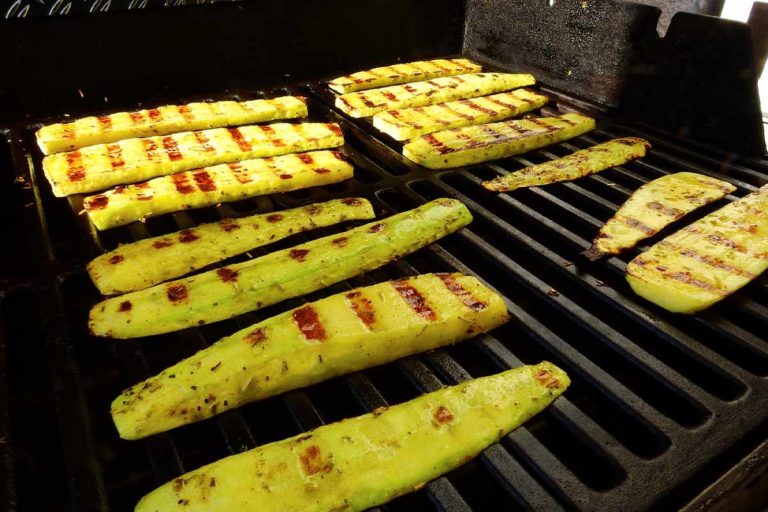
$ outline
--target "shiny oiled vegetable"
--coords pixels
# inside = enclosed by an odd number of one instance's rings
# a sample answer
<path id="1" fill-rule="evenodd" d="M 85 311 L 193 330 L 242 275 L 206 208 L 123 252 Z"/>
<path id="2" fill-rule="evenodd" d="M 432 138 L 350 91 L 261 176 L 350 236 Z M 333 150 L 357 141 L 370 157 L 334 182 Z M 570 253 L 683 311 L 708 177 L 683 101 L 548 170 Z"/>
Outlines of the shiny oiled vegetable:
<path id="1" fill-rule="evenodd" d="M 135 439 L 204 419 L 247 403 L 318 382 L 339 375 L 381 364 L 409 355 L 447 345 L 492 329 L 506 322 L 508 315 L 502 298 L 484 286 L 475 278 L 458 274 L 427 274 L 416 277 L 387 282 L 338 294 L 294 309 L 248 327 L 220 341 L 143 382 L 129 388 L 113 401 L 111 413 L 121 437 Z"/>
<path id="2" fill-rule="evenodd" d="M 211 206 L 221 203 L 241 200 L 260 195 L 292 191 L 317 186 L 337 183 L 353 177 L 353 168 L 338 151 L 315 151 L 305 153 L 285 155 L 269 158 L 245 160 L 155 178 L 146 182 L 117 187 L 102 193 L 84 198 L 83 205 L 91 221 L 97 229 L 104 230 L 166 213 L 187 209 Z"/>
<path id="3" fill-rule="evenodd" d="M 704 309 L 733 293 L 761 274 L 768 266 L 768 186 L 764 186 L 759 190 L 712 213 L 666 238 L 630 262 L 626 269 L 627 279 L 635 293 L 672 312 L 691 313 Z"/>
<path id="4" fill-rule="evenodd" d="M 643 139 L 634 137 L 626 137 L 612 140 L 583 150 L 577 151 L 565 157 L 524 168 L 483 183 L 484 188 L 498 192 L 508 192 L 519 188 L 545 185 L 558 182 L 574 180 L 630 161 L 645 156 L 646 152 L 650 147 L 650 143 Z"/>
<path id="5" fill-rule="evenodd" d="M 317 512 L 340 511 L 356 512 L 379 505 L 420 488 L 429 481 L 461 465 L 544 409 L 566 390 L 571 382 L 565 372 L 550 363 L 544 362 L 537 365 L 525 366 L 442 389 L 394 406 L 318 428 L 312 431 L 228 457 L 185 474 L 165 484 L 140 500 L 136 512 L 177 511 L 208 511 Z"/>
<path id="6" fill-rule="evenodd" d="M 400 84 L 413 81 L 419 81 L 465 73 L 472 73 L 481 71 L 482 67 L 466 59 L 435 59 L 435 60 L 400 63 L 357 72 L 347 76 L 339 77 L 329 82 L 328 87 L 339 93 L 346 93 L 375 88 Z"/>
<path id="7" fill-rule="evenodd" d="M 548 97 L 526 89 L 518 90 L 480 97 L 455 101 L 422 107 L 392 110 L 376 113 L 372 120 L 374 127 L 398 140 L 406 140 L 421 135 L 443 130 L 504 120 L 541 107 L 548 102 Z"/>
<path id="8" fill-rule="evenodd" d="M 231 101 L 205 102 L 163 106 L 157 108 L 128 112 L 115 113 L 98 117 L 94 116 L 87 117 L 68 122 L 44 126 L 36 132 L 37 143 L 45 155 L 64 151 L 68 151 L 87 146 L 109 143 L 124 139 L 168 134 L 177 132 L 206 129 L 294 118 L 306 117 L 308 113 L 305 99 L 301 97 L 286 96 L 272 99 L 261 99 L 237 102 Z"/>
<path id="9" fill-rule="evenodd" d="M 595 125 L 594 119 L 578 114 L 570 113 L 555 117 L 522 119 L 460 128 L 432 133 L 415 138 L 403 147 L 403 155 L 415 162 L 428 168 L 438 169 L 455 167 L 488 161 L 522 153 L 572 138 L 594 129 Z"/>
<path id="10" fill-rule="evenodd" d="M 472 73 L 398 85 L 383 88 L 345 94 L 336 98 L 335 106 L 353 117 L 366 117 L 381 111 L 430 105 L 467 98 L 482 96 L 534 84 L 534 76 L 527 74 L 484 73 Z"/>
<path id="11" fill-rule="evenodd" d="M 600 230 L 591 247 L 585 254 L 594 261 L 607 254 L 617 254 L 624 250 L 634 247 L 636 243 L 657 233 L 663 228 L 694 210 L 723 197 L 737 188 L 723 181 L 693 172 L 681 172 L 662 177 L 645 184 L 632 194 L 616 213 Z"/>
<path id="12" fill-rule="evenodd" d="M 102 294 L 113 295 L 142 289 L 184 275 L 208 265 L 266 244 L 272 243 L 299 232 L 331 225 L 348 220 L 358 220 L 371 219 L 375 217 L 371 204 L 363 198 L 346 198 L 272 213 L 255 215 L 239 218 L 230 218 L 174 233 L 145 239 L 121 246 L 96 258 L 88 264 L 87 269 L 92 280 Z"/>
<path id="13" fill-rule="evenodd" d="M 128 139 L 109 144 L 100 144 L 73 151 L 46 156 L 43 160 L 43 168 L 55 195 L 59 197 L 79 193 L 92 192 L 123 184 L 133 183 L 158 176 L 167 175 L 216 164 L 341 146 L 345 142 L 339 125 L 332 123 L 275 123 L 267 125 L 236 127 L 184 132 L 170 135 Z"/>
<path id="14" fill-rule="evenodd" d="M 258 258 L 108 299 L 95 305 L 90 311 L 89 326 L 94 335 L 112 338 L 131 338 L 169 332 L 229 318 L 326 287 L 332 284 L 378 267 L 414 251 L 468 224 L 472 218 L 466 207 L 455 199 L 438 199 L 412 210 L 361 226 L 340 234 L 326 237 Z"/>

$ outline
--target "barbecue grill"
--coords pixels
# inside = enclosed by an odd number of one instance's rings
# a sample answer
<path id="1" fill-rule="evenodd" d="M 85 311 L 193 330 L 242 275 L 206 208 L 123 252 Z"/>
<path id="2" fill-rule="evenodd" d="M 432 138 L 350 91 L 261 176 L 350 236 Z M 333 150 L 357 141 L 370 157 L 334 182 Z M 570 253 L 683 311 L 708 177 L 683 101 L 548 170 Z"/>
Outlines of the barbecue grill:
<path id="1" fill-rule="evenodd" d="M 622 274 L 634 252 L 593 264 L 579 256 L 600 227 L 636 187 L 665 174 L 685 170 L 714 176 L 738 186 L 730 201 L 768 182 L 768 170 L 747 27 L 690 13 L 675 15 L 666 38 L 656 36 L 657 8 L 609 1 L 560 2 L 499 0 L 439 1 L 265 1 L 7 22 L 1 28 L 0 122 L 6 137 L 0 145 L 0 342 L 0 502 L 9 510 L 130 511 L 140 497 L 162 483 L 219 458 L 451 384 L 546 359 L 566 369 L 574 385 L 548 409 L 462 467 L 379 509 L 388 511 L 573 510 L 701 510 L 719 500 L 760 488 L 768 449 L 768 293 L 764 276 L 710 310 L 693 316 L 673 315 L 633 295 Z M 99 298 L 83 267 L 90 258 L 123 243 L 212 221 L 354 195 L 369 198 L 380 215 L 400 212 L 441 196 L 461 199 L 475 216 L 472 225 L 406 258 L 356 279 L 231 320 L 138 341 L 104 341 L 88 335 L 86 312 Z M 167 102 L 271 97 L 285 94 L 307 95 L 311 120 L 340 122 L 347 139 L 343 151 L 355 167 L 355 179 L 336 185 L 171 214 L 97 233 L 80 214 L 81 198 L 55 199 L 44 179 L 33 132 L 43 123 Z M 503 295 L 513 318 L 507 325 L 472 340 L 254 403 L 202 422 L 134 442 L 120 441 L 109 417 L 109 403 L 120 391 L 236 330 L 307 301 L 398 276 L 455 270 L 476 275 Z M 323 81 L 347 72 L 382 64 L 449 55 L 470 57 L 492 69 L 533 73 L 553 101 L 541 111 L 547 116 L 574 110 L 596 116 L 599 129 L 567 142 L 497 162 L 444 171 L 428 171 L 401 157 L 399 144 L 374 130 L 368 121 L 349 118 L 337 111 Z M 572 182 L 496 195 L 483 190 L 479 182 L 616 137 L 643 136 L 654 145 L 648 157 Z M 267 249 L 290 247 L 306 238 L 296 235 Z M 719 202 L 683 220 L 687 224 L 723 205 Z M 312 238 L 342 231 L 338 226 L 319 230 Z"/>

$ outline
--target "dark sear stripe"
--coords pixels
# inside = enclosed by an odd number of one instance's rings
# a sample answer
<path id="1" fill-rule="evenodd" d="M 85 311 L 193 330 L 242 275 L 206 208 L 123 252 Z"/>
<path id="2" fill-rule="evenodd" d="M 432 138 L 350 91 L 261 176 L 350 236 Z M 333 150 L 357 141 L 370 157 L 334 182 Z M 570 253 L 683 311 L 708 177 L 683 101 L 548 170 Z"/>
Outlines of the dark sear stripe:
<path id="1" fill-rule="evenodd" d="M 360 291 L 355 291 L 345 295 L 349 305 L 353 310 L 357 316 L 369 330 L 376 320 L 376 313 L 371 301 L 363 296 Z"/>
<path id="2" fill-rule="evenodd" d="M 183 172 L 185 173 L 180 173 L 171 175 L 171 179 L 177 191 L 182 194 L 186 194 L 194 192 L 195 190 L 194 186 L 191 185 L 189 181 L 189 173 Z"/>
<path id="3" fill-rule="evenodd" d="M 251 145 L 244 137 L 242 133 L 238 128 L 228 128 L 227 130 L 233 140 L 238 146 L 241 151 L 248 152 L 252 149 Z"/>
<path id="4" fill-rule="evenodd" d="M 671 242 L 664 240 L 658 243 L 660 245 L 676 252 L 676 253 L 701 262 L 711 267 L 718 268 L 730 273 L 744 277 L 748 279 L 754 279 L 757 275 L 731 264 L 725 262 L 721 259 L 697 252 L 696 250 Z"/>
<path id="5" fill-rule="evenodd" d="M 474 311 L 480 311 L 486 309 L 487 304 L 477 299 L 459 283 L 454 278 L 451 274 L 442 273 L 440 274 L 436 274 L 450 291 L 460 298 L 465 305 Z"/>
<path id="6" fill-rule="evenodd" d="M 365 106 L 369 108 L 374 108 L 378 106 L 373 102 L 364 94 L 360 94 L 359 97 L 361 101 Z"/>
<path id="7" fill-rule="evenodd" d="M 231 162 L 227 164 L 232 173 L 235 178 L 239 183 L 244 184 L 248 183 L 252 181 L 252 179 L 246 170 L 242 167 L 241 163 L 237 162 Z"/>
<path id="8" fill-rule="evenodd" d="M 411 93 L 416 93 L 417 91 L 418 90 L 409 84 L 407 84 L 403 86 L 405 90 Z"/>
<path id="9" fill-rule="evenodd" d="M 177 161 L 183 159 L 182 155 L 179 150 L 177 142 L 172 136 L 167 136 L 162 138 L 163 147 L 168 156 L 171 161 Z"/>
<path id="10" fill-rule="evenodd" d="M 129 115 L 131 119 L 134 124 L 143 124 L 146 120 L 144 116 L 141 112 L 130 112 Z"/>
<path id="11" fill-rule="evenodd" d="M 218 189 L 208 172 L 204 170 L 199 170 L 201 171 L 194 172 L 192 176 L 199 189 L 204 192 L 210 192 Z"/>
<path id="12" fill-rule="evenodd" d="M 311 165 L 314 163 L 314 159 L 312 155 L 310 154 L 305 153 L 301 153 L 297 155 L 298 157 L 302 162 L 303 163 L 307 165 Z"/>
<path id="13" fill-rule="evenodd" d="M 162 114 L 159 109 L 151 109 L 147 111 L 149 117 L 154 121 L 159 121 L 163 118 Z"/>
<path id="14" fill-rule="evenodd" d="M 480 125 L 479 128 L 486 134 L 495 139 L 502 139 L 506 137 L 503 133 L 497 131 L 490 126 L 488 125 Z"/>
<path id="15" fill-rule="evenodd" d="M 527 121 L 539 126 L 549 129 L 553 128 L 553 126 L 548 123 L 547 122 L 537 118 L 528 118 Z M 555 129 L 559 129 L 561 128 L 557 128 Z"/>
<path id="16" fill-rule="evenodd" d="M 443 146 L 443 149 L 438 149 L 439 153 L 443 154 L 486 147 L 511 141 L 527 137 L 530 136 L 526 133 L 517 133 L 513 135 L 505 135 L 493 141 L 477 141 L 473 140 L 462 147 L 452 148 Z M 560 128 L 552 127 L 548 127 L 544 130 L 535 132 L 536 134 L 541 135 L 554 132 L 561 130 Z M 508 127 L 512 130 L 524 131 L 520 127 Z M 531 129 L 530 132 L 534 132 Z"/>
<path id="17" fill-rule="evenodd" d="M 462 100 L 461 103 L 466 105 L 471 108 L 478 111 L 491 116 L 497 116 L 498 112 L 494 110 L 483 107 L 477 104 L 474 100 Z"/>
<path id="18" fill-rule="evenodd" d="M 432 115 L 425 109 L 421 107 L 417 107 L 412 110 L 417 112 L 423 116 L 438 123 L 442 125 L 450 125 L 450 122 L 438 117 Z"/>
<path id="19" fill-rule="evenodd" d="M 651 235 L 655 234 L 658 230 L 652 228 L 645 224 L 641 221 L 635 218 L 622 216 L 623 217 L 617 217 L 617 220 L 635 229 L 643 232 L 647 235 Z"/>
<path id="20" fill-rule="evenodd" d="M 448 61 L 459 67 L 464 70 L 473 70 L 475 69 L 470 66 L 460 62 L 455 59 L 448 59 Z"/>
<path id="21" fill-rule="evenodd" d="M 99 194 L 86 199 L 84 206 L 86 210 L 100 210 L 106 208 L 109 202 L 109 197 L 102 194 Z"/>
<path id="22" fill-rule="evenodd" d="M 444 72 L 449 73 L 453 72 L 455 70 L 453 70 L 433 61 L 434 62 L 429 62 L 428 64 Z"/>
<path id="23" fill-rule="evenodd" d="M 79 150 L 66 153 L 66 160 L 68 168 L 67 173 L 68 178 L 72 182 L 82 181 L 86 176 L 86 172 L 82 162 L 82 156 Z"/>
<path id="24" fill-rule="evenodd" d="M 193 134 L 200 149 L 205 152 L 212 152 L 216 150 L 210 143 L 209 139 L 201 132 L 195 131 Z"/>
<path id="25" fill-rule="evenodd" d="M 656 267 L 656 271 L 666 278 L 677 281 L 705 290 L 714 294 L 723 296 L 728 295 L 728 292 L 710 283 L 704 281 L 695 277 L 689 272 L 678 271 L 674 272 L 666 271 L 666 267 Z M 653 263 L 652 261 L 642 260 L 637 257 L 636 262 L 642 266 L 645 266 Z"/>
<path id="26" fill-rule="evenodd" d="M 497 98 L 491 97 L 486 97 L 486 101 L 487 100 L 495 104 L 513 111 L 517 111 L 518 109 L 517 107 L 509 103 L 507 103 Z M 528 100 L 523 100 L 528 103 L 532 103 L 532 102 Z"/>
<path id="27" fill-rule="evenodd" d="M 397 99 L 397 97 L 391 92 L 387 91 L 382 93 L 385 97 L 386 98 L 391 101 L 396 101 Z"/>
<path id="28" fill-rule="evenodd" d="M 398 110 L 394 110 L 389 112 L 394 118 L 398 120 L 402 123 L 412 127 L 416 129 L 421 129 L 423 126 L 415 122 L 407 119 L 403 119 L 402 115 Z"/>
<path id="29" fill-rule="evenodd" d="M 178 107 L 178 109 L 179 113 L 186 122 L 190 123 L 194 121 L 194 117 L 189 106 L 187 105 L 182 105 Z"/>
<path id="30" fill-rule="evenodd" d="M 159 157 L 157 152 L 158 148 L 157 144 L 151 139 L 141 139 L 145 153 L 147 157 L 150 161 L 158 161 Z"/>
<path id="31" fill-rule="evenodd" d="M 392 281 L 392 284 L 395 289 L 410 307 L 420 316 L 426 320 L 431 321 L 435 321 L 437 317 L 434 311 L 429 306 L 421 294 L 414 287 L 409 284 L 406 279 Z"/>
<path id="32" fill-rule="evenodd" d="M 75 137 L 75 133 L 74 129 L 70 127 L 67 127 L 63 129 L 62 133 L 62 137 L 66 139 L 71 139 Z"/>
<path id="33" fill-rule="evenodd" d="M 97 118 L 99 124 L 102 130 L 105 131 L 111 129 L 112 125 L 112 119 L 108 116 L 101 116 Z"/>
<path id="34" fill-rule="evenodd" d="M 675 218 L 680 218 L 685 213 L 681 210 L 673 207 L 666 206 L 656 201 L 651 201 L 646 204 L 646 207 L 659 212 L 663 214 Z"/>
<path id="35" fill-rule="evenodd" d="M 188 296 L 188 291 L 185 285 L 181 284 L 177 284 L 175 285 L 169 285 L 166 289 L 167 296 L 170 302 L 175 303 L 185 300 Z"/>
<path id="36" fill-rule="evenodd" d="M 117 144 L 111 144 L 107 146 L 107 154 L 109 158 L 111 166 L 114 169 L 121 167 L 125 165 L 125 161 L 122 157 L 122 151 L 121 147 Z"/>
<path id="37" fill-rule="evenodd" d="M 476 117 L 469 114 L 463 113 L 456 110 L 446 104 L 441 104 L 443 105 L 440 105 L 443 109 L 454 115 L 466 120 L 474 120 L 475 118 Z"/>
<path id="38" fill-rule="evenodd" d="M 432 134 L 424 135 L 424 139 L 434 148 L 441 154 L 450 153 L 448 152 L 457 151 L 447 147 L 441 142 Z"/>
<path id="39" fill-rule="evenodd" d="M 310 304 L 293 311 L 292 316 L 294 321 L 304 337 L 308 340 L 323 341 L 327 338 L 327 334 L 314 308 Z"/>

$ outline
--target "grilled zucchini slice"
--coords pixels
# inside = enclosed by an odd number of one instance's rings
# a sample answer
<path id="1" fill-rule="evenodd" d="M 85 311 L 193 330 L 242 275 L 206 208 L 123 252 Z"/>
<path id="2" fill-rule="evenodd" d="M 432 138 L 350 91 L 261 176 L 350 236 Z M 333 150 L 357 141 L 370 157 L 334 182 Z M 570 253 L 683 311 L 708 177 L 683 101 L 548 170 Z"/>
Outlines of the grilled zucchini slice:
<path id="1" fill-rule="evenodd" d="M 376 410 L 371 413 L 323 426 L 314 430 L 228 457 L 183 475 L 165 484 L 141 499 L 135 510 L 139 512 L 170 511 L 243 511 L 247 510 L 321 512 L 334 511 L 357 512 L 379 505 L 420 488 L 429 481 L 465 463 L 543 410 L 570 386 L 568 374 L 551 363 L 543 362 L 537 365 L 525 366 L 444 388 L 401 404 Z"/>
<path id="2" fill-rule="evenodd" d="M 131 338 L 169 332 L 229 318 L 273 304 L 289 298 L 308 293 L 383 265 L 429 244 L 440 238 L 461 228 L 471 222 L 471 215 L 463 203 L 450 199 L 438 199 L 409 211 L 352 229 L 340 235 L 329 236 L 258 258 L 105 300 L 91 308 L 89 323 L 92 334 L 110 338 Z"/>
<path id="3" fill-rule="evenodd" d="M 116 113 L 98 117 L 92 116 L 65 123 L 60 123 L 44 126 L 36 132 L 37 142 L 43 154 L 47 155 L 64 151 L 69 151 L 92 145 L 109 143 L 124 139 L 146 137 L 188 131 L 304 117 L 308 115 L 305 97 L 286 96 L 272 99 L 262 99 L 238 102 L 234 101 L 222 101 L 210 103 L 192 103 L 181 105 L 170 105 L 146 110 Z"/>
<path id="4" fill-rule="evenodd" d="M 672 312 L 693 313 L 706 308 L 735 292 L 762 273 L 768 265 L 768 184 L 755 192 L 712 213 L 666 238 L 630 262 L 626 269 L 627 280 L 636 294 Z"/>
<path id="5" fill-rule="evenodd" d="M 352 117 L 366 117 L 381 111 L 430 105 L 444 102 L 487 95 L 534 84 L 536 79 L 530 74 L 474 73 L 440 78 L 360 92 L 348 93 L 335 98 L 335 106 Z"/>
<path id="6" fill-rule="evenodd" d="M 668 225 L 696 209 L 717 200 L 734 191 L 736 187 L 726 182 L 697 173 L 681 172 L 662 177 L 645 184 L 632 194 L 611 219 L 601 228 L 590 249 L 584 254 L 593 261 L 607 254 L 617 254 L 627 249 L 634 247 L 637 242 L 652 236 Z"/>
<path id="7" fill-rule="evenodd" d="M 403 155 L 420 165 L 433 169 L 439 169 L 455 167 L 493 160 L 525 152 L 572 138 L 594 129 L 595 125 L 594 119 L 580 114 L 570 113 L 555 117 L 523 119 L 461 128 L 433 133 L 415 138 L 403 147 Z"/>
<path id="8" fill-rule="evenodd" d="M 583 150 L 577 151 L 570 155 L 551 161 L 527 167 L 522 169 L 483 183 L 484 188 L 497 192 L 507 192 L 520 188 L 545 185 L 558 182 L 574 180 L 630 161 L 645 156 L 647 150 L 651 147 L 649 142 L 643 139 L 634 137 L 626 137 L 612 140 Z"/>
<path id="9" fill-rule="evenodd" d="M 260 195 L 290 191 L 339 182 L 353 177 L 353 168 L 338 151 L 319 151 L 262 159 L 245 160 L 156 178 L 143 183 L 117 187 L 106 192 L 86 197 L 83 204 L 88 216 L 97 229 L 104 230 L 162 214 L 185 209 L 206 207 L 220 203 L 236 201 Z"/>
<path id="10" fill-rule="evenodd" d="M 277 123 L 268 125 L 221 128 L 163 136 L 129 139 L 110 144 L 104 144 L 86 147 L 75 151 L 51 155 L 43 158 L 43 168 L 55 195 L 59 197 L 79 193 L 91 192 L 122 184 L 133 183 L 151 178 L 216 164 L 303 151 L 337 147 L 344 143 L 343 135 L 338 125 L 331 123 Z"/>
<path id="11" fill-rule="evenodd" d="M 341 94 L 416 81 L 476 72 L 481 71 L 482 67 L 466 59 L 437 59 L 428 61 L 418 61 L 375 68 L 336 78 L 328 83 L 329 88 Z"/>
<path id="12" fill-rule="evenodd" d="M 510 118 L 541 107 L 548 102 L 548 97 L 526 89 L 520 89 L 514 91 L 470 99 L 466 99 L 422 107 L 393 110 L 378 113 L 373 116 L 373 126 L 397 140 L 406 140 L 421 135 L 443 130 L 498 121 Z"/>
<path id="13" fill-rule="evenodd" d="M 142 240 L 121 246 L 96 258 L 87 265 L 87 269 L 94 283 L 103 295 L 114 295 L 142 289 L 178 277 L 260 246 L 278 241 L 295 233 L 327 226 L 344 221 L 370 219 L 375 217 L 372 205 L 364 198 L 345 198 L 282 211 L 278 213 L 261 214 L 238 218 L 230 218 L 174 233 Z"/>
<path id="14" fill-rule="evenodd" d="M 455 274 L 428 274 L 412 278 L 383 283 L 335 295 L 291 310 L 241 330 L 122 393 L 112 404 L 112 416 L 122 439 L 136 439 L 201 420 L 247 403 L 344 374 L 456 342 L 490 330 L 507 321 L 508 315 L 502 298 L 484 286 L 476 278 Z"/>

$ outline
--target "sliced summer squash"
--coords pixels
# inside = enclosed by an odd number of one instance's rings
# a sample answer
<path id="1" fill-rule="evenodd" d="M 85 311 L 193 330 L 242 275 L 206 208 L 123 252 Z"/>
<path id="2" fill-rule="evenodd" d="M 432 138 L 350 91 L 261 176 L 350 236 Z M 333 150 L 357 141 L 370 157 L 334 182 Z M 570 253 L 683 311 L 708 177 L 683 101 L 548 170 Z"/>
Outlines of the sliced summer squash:
<path id="1" fill-rule="evenodd" d="M 128 139 L 109 144 L 100 144 L 69 152 L 50 155 L 43 159 L 43 168 L 55 195 L 59 197 L 77 193 L 91 192 L 122 184 L 133 183 L 155 177 L 222 163 L 341 146 L 344 142 L 343 135 L 338 125 L 333 123 L 277 123 L 266 125 L 225 128 L 186 132 L 163 136 Z"/>
<path id="2" fill-rule="evenodd" d="M 64 123 L 60 123 L 44 126 L 36 132 L 37 143 L 45 155 L 82 148 L 86 146 L 109 143 L 124 139 L 168 134 L 178 132 L 213 128 L 304 117 L 308 115 L 305 99 L 301 97 L 286 96 L 272 99 L 262 99 L 238 102 L 234 101 L 225 101 L 162 106 L 157 108 L 132 112 L 122 112 L 97 117 L 91 116 Z"/>
<path id="3" fill-rule="evenodd" d="M 407 63 L 401 63 L 357 72 L 347 76 L 338 77 L 328 83 L 329 88 L 341 94 L 380 87 L 400 84 L 409 82 L 481 71 L 482 67 L 466 59 L 437 59 L 426 61 L 418 61 Z"/>
<path id="4" fill-rule="evenodd" d="M 334 106 L 353 117 L 366 117 L 381 111 L 430 105 L 467 98 L 482 96 L 534 84 L 534 76 L 527 74 L 483 73 L 472 73 L 398 85 L 383 88 L 345 94 L 336 98 Z"/>
<path id="5" fill-rule="evenodd" d="M 332 284 L 378 267 L 414 251 L 468 224 L 473 217 L 461 202 L 450 199 L 437 199 L 418 208 L 358 227 L 341 234 L 321 238 L 293 248 L 279 251 L 245 262 L 221 268 L 109 299 L 95 305 L 90 312 L 89 324 L 92 334 L 110 338 L 131 338 L 169 332 L 229 318 L 326 287 Z"/>
<path id="6" fill-rule="evenodd" d="M 461 128 L 432 133 L 415 138 L 403 147 L 403 155 L 420 165 L 433 169 L 448 168 L 488 161 L 522 153 L 573 138 L 594 129 L 596 123 L 592 118 L 574 113 L 569 113 L 555 117 L 522 119 Z"/>
<path id="7" fill-rule="evenodd" d="M 507 192 L 520 188 L 540 186 L 558 182 L 574 180 L 615 166 L 624 164 L 632 160 L 645 156 L 646 152 L 651 146 L 645 139 L 631 137 L 615 139 L 583 150 L 577 151 L 567 156 L 551 161 L 527 167 L 522 169 L 483 183 L 484 188 L 498 192 Z"/>
<path id="8" fill-rule="evenodd" d="M 103 295 L 114 295 L 142 289 L 184 275 L 208 265 L 245 252 L 254 248 L 280 240 L 295 233 L 318 228 L 350 220 L 367 220 L 375 217 L 372 205 L 364 198 L 346 198 L 282 211 L 239 218 L 231 218 L 174 233 L 142 240 L 121 246 L 96 258 L 88 264 L 87 269 L 94 283 Z"/>
<path id="9" fill-rule="evenodd" d="M 338 151 L 317 151 L 305 153 L 285 155 L 263 159 L 256 159 L 233 162 L 156 178 L 143 183 L 117 187 L 105 192 L 84 198 L 84 209 L 97 229 L 104 230 L 162 214 L 186 209 L 203 207 L 250 198 L 255 196 L 283 192 L 336 183 L 351 178 L 354 170 Z"/>
<path id="10" fill-rule="evenodd" d="M 768 184 L 757 191 L 714 212 L 662 240 L 630 262 L 626 268 L 627 279 L 635 293 L 672 312 L 691 313 L 704 309 L 733 293 L 761 274 L 768 266 Z"/>
<path id="11" fill-rule="evenodd" d="M 379 505 L 420 488 L 428 482 L 465 463 L 543 410 L 567 389 L 571 381 L 565 372 L 547 361 L 537 365 L 525 366 L 441 389 L 401 404 L 377 410 L 365 415 L 320 427 L 314 430 L 228 457 L 185 474 L 165 484 L 141 499 L 136 508 L 136 512 L 175 511 L 246 511 L 283 512 L 287 511 L 320 512 L 334 511 L 357 512 Z"/>
<path id="12" fill-rule="evenodd" d="M 518 90 L 476 98 L 460 100 L 422 107 L 392 110 L 377 113 L 373 117 L 373 126 L 397 140 L 406 140 L 421 135 L 443 130 L 504 120 L 541 107 L 548 102 L 548 97 L 526 89 Z"/>
<path id="13" fill-rule="evenodd" d="M 458 274 L 425 274 L 417 277 L 387 282 L 338 294 L 278 315 L 237 332 L 124 392 L 113 401 L 111 413 L 121 437 L 127 439 L 136 439 L 201 420 L 247 403 L 344 374 L 395 360 L 405 356 L 450 344 L 497 327 L 509 318 L 502 298 L 484 286 L 475 278 Z"/>
<path id="14" fill-rule="evenodd" d="M 736 187 L 726 182 L 697 173 L 681 172 L 661 177 L 646 184 L 635 191 L 616 213 L 600 230 L 591 247 L 585 254 L 589 259 L 596 260 L 607 254 L 617 254 L 636 245 L 639 241 L 652 236 L 668 225 L 696 209 L 717 200 L 734 191 Z"/>

